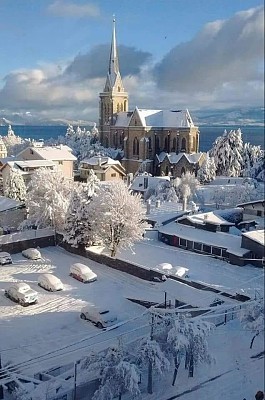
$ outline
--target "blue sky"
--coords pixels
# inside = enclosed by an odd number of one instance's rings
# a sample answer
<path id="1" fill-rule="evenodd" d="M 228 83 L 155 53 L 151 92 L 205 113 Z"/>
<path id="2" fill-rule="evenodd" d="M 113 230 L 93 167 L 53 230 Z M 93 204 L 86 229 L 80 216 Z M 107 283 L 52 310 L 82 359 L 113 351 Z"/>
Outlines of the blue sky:
<path id="1" fill-rule="evenodd" d="M 106 52 L 106 48 L 100 45 L 109 45 L 112 26 L 112 14 L 116 15 L 118 44 L 123 47 L 120 52 L 120 65 L 124 78 L 124 83 L 131 96 L 131 106 L 138 105 L 142 107 L 169 108 L 177 106 L 198 109 L 216 106 L 220 108 L 235 106 L 252 106 L 262 105 L 262 90 L 260 86 L 262 81 L 263 59 L 262 49 L 263 45 L 262 2 L 254 0 L 145 0 L 138 1 L 124 0 L 85 1 L 81 0 L 0 0 L 0 109 L 2 114 L 16 112 L 38 114 L 48 117 L 95 119 L 98 105 L 98 92 L 103 89 L 104 81 L 103 72 L 107 70 L 107 65 L 103 66 L 100 54 Z M 81 73 L 79 64 L 78 77 L 73 79 L 65 72 L 70 70 L 76 74 L 76 63 L 72 63 L 78 54 L 83 56 Z M 87 70 L 94 69 L 93 73 L 84 74 L 87 65 Z M 97 68 L 100 72 L 97 77 L 95 72 Z M 193 88 L 197 95 L 192 96 Z M 213 43 L 207 44 L 210 39 Z M 72 95 L 67 90 L 72 91 Z"/>

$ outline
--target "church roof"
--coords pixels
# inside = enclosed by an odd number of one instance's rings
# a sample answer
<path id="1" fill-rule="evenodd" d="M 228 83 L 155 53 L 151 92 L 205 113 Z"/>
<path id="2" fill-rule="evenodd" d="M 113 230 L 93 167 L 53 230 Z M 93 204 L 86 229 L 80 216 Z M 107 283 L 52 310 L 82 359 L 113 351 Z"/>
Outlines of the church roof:
<path id="1" fill-rule="evenodd" d="M 177 164 L 183 156 L 184 157 L 185 157 L 190 164 L 197 164 L 203 154 L 202 152 L 190 154 L 184 153 L 179 153 L 177 154 L 172 152 L 172 153 L 161 152 L 157 157 L 160 163 L 164 161 L 167 157 L 171 165 L 172 164 Z"/>
<path id="2" fill-rule="evenodd" d="M 183 110 L 158 110 L 144 109 L 140 109 L 136 107 L 133 112 L 123 112 L 117 113 L 116 118 L 115 126 L 120 127 L 126 127 L 130 126 L 130 121 L 133 115 L 137 115 L 141 122 L 141 126 L 145 127 L 170 128 L 188 128 L 195 127 L 189 112 L 187 109 Z"/>

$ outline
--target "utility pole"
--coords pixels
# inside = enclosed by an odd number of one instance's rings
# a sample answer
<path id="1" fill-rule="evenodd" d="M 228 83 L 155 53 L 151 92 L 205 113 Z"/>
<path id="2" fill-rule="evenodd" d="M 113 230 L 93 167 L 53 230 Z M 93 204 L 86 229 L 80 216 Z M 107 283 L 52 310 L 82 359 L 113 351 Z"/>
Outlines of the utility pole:
<path id="1" fill-rule="evenodd" d="M 77 400 L 76 394 L 77 384 L 76 380 L 77 376 L 77 365 L 80 364 L 80 359 L 78 362 L 77 360 L 74 364 L 74 387 L 73 400 Z"/>

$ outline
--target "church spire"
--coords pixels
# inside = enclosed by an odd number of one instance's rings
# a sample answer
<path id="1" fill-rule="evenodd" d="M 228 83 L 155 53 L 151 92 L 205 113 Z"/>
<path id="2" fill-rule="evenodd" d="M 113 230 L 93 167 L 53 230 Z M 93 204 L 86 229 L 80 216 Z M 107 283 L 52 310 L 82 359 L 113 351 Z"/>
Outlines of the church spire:
<path id="1" fill-rule="evenodd" d="M 119 65 L 117 49 L 116 37 L 115 24 L 115 15 L 113 15 L 113 29 L 112 38 L 110 55 L 109 64 L 109 74 L 111 78 L 115 78 L 119 72 Z M 112 83 L 114 83 L 113 81 L 112 79 Z"/>

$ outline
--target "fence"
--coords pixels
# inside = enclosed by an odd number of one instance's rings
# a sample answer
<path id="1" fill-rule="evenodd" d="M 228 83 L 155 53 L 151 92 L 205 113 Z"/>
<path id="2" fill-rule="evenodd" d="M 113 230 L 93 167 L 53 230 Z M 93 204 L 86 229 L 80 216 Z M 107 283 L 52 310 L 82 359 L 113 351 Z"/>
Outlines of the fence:
<path id="1" fill-rule="evenodd" d="M 21 251 L 31 247 L 41 247 L 53 246 L 56 244 L 55 235 L 55 231 L 51 229 L 41 229 L 37 230 L 32 230 L 17 232 L 6 235 L 0 236 L 0 251 L 4 251 L 8 252 L 12 254 L 21 252 Z"/>

